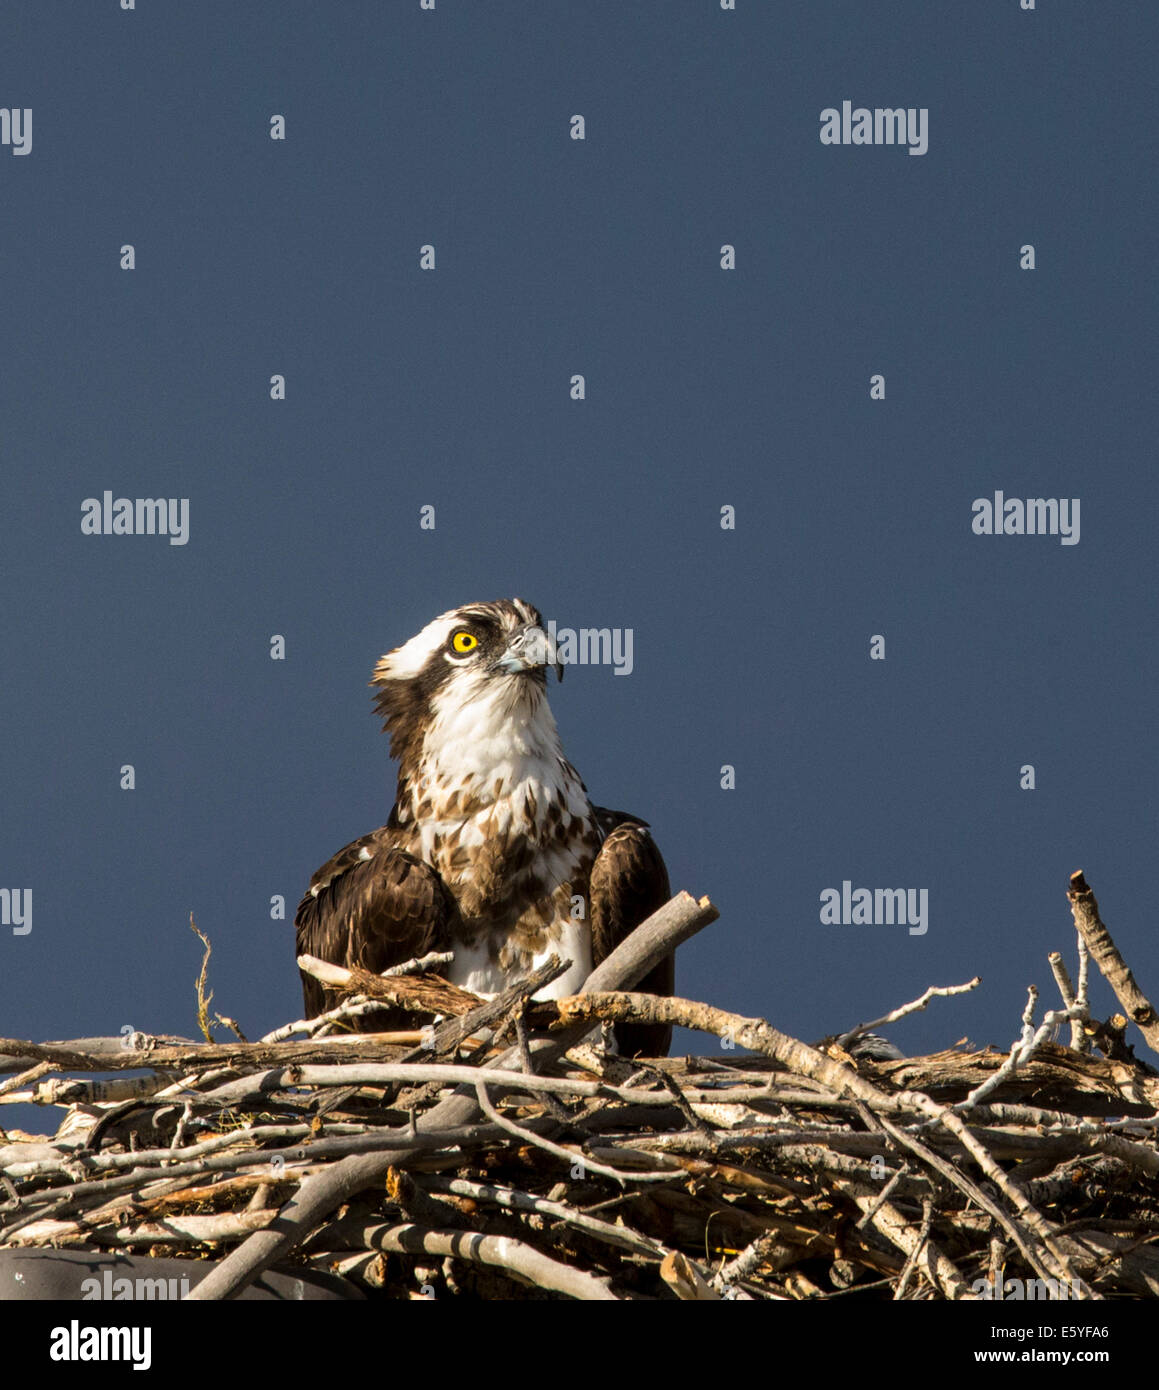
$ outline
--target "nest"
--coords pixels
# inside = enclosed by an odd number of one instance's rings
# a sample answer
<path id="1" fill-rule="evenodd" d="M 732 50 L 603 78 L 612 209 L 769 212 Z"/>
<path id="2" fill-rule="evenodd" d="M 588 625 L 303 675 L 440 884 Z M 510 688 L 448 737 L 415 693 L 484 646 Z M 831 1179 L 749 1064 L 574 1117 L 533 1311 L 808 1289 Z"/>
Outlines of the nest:
<path id="1" fill-rule="evenodd" d="M 1085 1015 L 1085 973 L 1063 1008 L 1035 1025 L 1030 1000 L 1020 1039 L 1008 1053 L 959 1047 L 922 1058 L 887 1057 L 865 1035 L 880 1019 L 813 1048 L 770 1026 L 690 999 L 666 999 L 608 988 L 714 918 L 712 905 L 680 895 L 635 934 L 578 996 L 548 1003 L 530 1000 L 552 974 L 551 965 L 490 1002 L 447 988 L 439 997 L 446 1021 L 408 1033 L 316 1035 L 383 1001 L 429 1010 L 443 983 L 424 972 L 347 980 L 354 997 L 326 1021 L 299 1021 L 259 1042 L 196 1043 L 174 1038 L 91 1039 L 65 1045 L 0 1041 L 1 1098 L 68 1107 L 66 1121 L 52 1139 L 9 1134 L 1 1150 L 0 1252 L 41 1248 L 186 1258 L 195 1299 L 229 1296 L 270 1266 L 337 1275 L 365 1296 L 403 1298 L 971 1299 L 1152 1297 L 1159 1293 L 1159 1079 L 1125 1044 L 1126 1017 L 1100 1025 Z M 609 1047 L 611 1026 L 626 1021 L 692 1027 L 716 1039 L 710 1055 L 628 1061 Z M 975 982 L 928 994 L 886 1017 L 893 1019 Z M 1071 1047 L 1050 1039 L 1069 1022 Z"/>

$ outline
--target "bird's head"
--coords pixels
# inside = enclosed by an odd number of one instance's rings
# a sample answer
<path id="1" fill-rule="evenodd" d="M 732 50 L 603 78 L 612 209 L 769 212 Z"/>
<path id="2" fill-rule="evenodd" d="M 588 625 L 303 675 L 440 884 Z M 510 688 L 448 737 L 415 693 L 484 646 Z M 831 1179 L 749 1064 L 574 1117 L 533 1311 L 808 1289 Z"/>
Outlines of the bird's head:
<path id="1" fill-rule="evenodd" d="M 377 690 L 375 706 L 391 736 L 391 753 L 404 762 L 431 753 L 430 742 L 478 746 L 530 723 L 541 713 L 555 732 L 546 703 L 546 668 L 551 664 L 562 680 L 563 666 L 537 609 L 519 598 L 466 605 L 440 615 L 404 644 L 379 658 L 371 685 Z"/>

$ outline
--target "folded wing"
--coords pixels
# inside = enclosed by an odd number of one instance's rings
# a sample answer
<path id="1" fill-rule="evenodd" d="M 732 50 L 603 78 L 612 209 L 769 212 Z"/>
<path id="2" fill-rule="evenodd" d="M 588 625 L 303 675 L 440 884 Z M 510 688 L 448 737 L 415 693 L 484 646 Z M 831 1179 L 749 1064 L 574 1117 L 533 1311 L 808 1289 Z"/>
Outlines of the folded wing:
<path id="1" fill-rule="evenodd" d="M 315 874 L 295 916 L 297 955 L 310 954 L 346 968 L 359 967 L 377 973 L 431 951 L 448 949 L 455 903 L 436 871 L 407 852 L 392 847 L 390 829 L 384 828 L 347 845 Z M 418 1026 L 423 1019 L 402 1009 L 382 1009 L 350 1021 L 356 1032 L 375 1032 Z M 306 1016 L 313 1017 L 337 1005 L 339 997 L 301 971 Z"/>
<path id="2" fill-rule="evenodd" d="M 598 965 L 644 920 L 671 898 L 667 869 L 645 823 L 625 813 L 594 808 L 606 838 L 595 860 L 590 881 L 590 897 L 594 964 Z M 670 1048 L 672 1029 L 667 1025 L 616 1025 L 614 1030 L 617 1046 L 622 1056 L 666 1056 Z M 633 988 L 638 991 L 670 996 L 674 987 L 674 957 L 670 954 Z"/>

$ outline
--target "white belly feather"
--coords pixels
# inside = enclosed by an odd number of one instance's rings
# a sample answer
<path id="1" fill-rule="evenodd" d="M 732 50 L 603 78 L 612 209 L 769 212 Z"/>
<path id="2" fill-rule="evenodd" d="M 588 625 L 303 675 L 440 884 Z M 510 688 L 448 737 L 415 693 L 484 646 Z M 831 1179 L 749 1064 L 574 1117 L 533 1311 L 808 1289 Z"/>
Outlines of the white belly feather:
<path id="1" fill-rule="evenodd" d="M 558 924 L 562 929 L 561 937 L 532 958 L 528 971 L 539 968 L 553 954 L 573 963 L 565 973 L 532 996 L 537 999 L 558 999 L 577 992 L 592 970 L 590 928 L 587 921 L 577 921 L 569 918 Z M 481 937 L 473 946 L 456 945 L 453 960 L 447 970 L 447 977 L 451 983 L 485 998 L 492 998 L 511 984 L 510 974 L 502 970 L 485 937 Z"/>

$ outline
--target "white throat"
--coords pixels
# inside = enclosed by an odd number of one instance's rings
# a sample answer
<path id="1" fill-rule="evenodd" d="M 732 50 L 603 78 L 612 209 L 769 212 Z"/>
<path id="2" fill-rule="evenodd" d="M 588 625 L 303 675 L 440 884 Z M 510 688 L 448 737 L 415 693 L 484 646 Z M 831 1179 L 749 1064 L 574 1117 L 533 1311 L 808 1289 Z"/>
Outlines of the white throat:
<path id="1" fill-rule="evenodd" d="M 421 772 L 429 791 L 435 787 L 458 791 L 485 805 L 509 796 L 526 782 L 546 788 L 562 786 L 564 758 L 558 730 L 543 688 L 516 674 L 499 679 L 494 676 L 457 680 L 438 694 L 432 704 L 432 717 L 422 745 Z"/>

